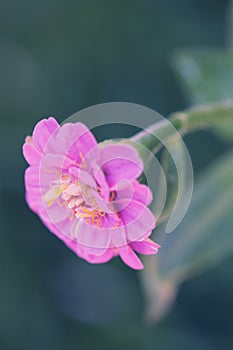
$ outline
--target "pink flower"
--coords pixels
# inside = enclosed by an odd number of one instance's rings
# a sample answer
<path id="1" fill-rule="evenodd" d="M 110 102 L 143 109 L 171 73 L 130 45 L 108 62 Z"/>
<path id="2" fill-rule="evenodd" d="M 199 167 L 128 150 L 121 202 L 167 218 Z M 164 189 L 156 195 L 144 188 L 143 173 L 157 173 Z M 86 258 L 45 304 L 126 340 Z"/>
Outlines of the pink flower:
<path id="1" fill-rule="evenodd" d="M 112 257 L 119 255 L 126 264 L 135 269 L 142 269 L 143 265 L 134 251 L 143 254 L 156 254 L 160 246 L 148 238 L 155 226 L 155 218 L 147 206 L 151 203 L 152 195 L 148 187 L 141 184 L 136 180 L 143 171 L 143 164 L 136 151 L 132 146 L 118 143 L 105 143 L 98 145 L 93 135 L 83 123 L 67 123 L 60 127 L 53 117 L 41 121 L 35 126 L 32 137 L 28 136 L 23 146 L 23 153 L 29 165 L 25 172 L 26 199 L 29 206 L 41 219 L 45 225 L 71 249 L 79 256 L 91 263 L 101 263 L 109 261 Z"/>

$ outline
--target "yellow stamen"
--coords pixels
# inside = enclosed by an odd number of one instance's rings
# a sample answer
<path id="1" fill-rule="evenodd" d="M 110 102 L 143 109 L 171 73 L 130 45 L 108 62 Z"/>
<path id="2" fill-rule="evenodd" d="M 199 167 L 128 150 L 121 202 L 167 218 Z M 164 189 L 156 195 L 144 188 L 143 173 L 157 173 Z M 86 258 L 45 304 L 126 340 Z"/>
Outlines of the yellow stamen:
<path id="1" fill-rule="evenodd" d="M 53 204 L 55 200 L 54 199 L 50 200 L 47 204 L 49 208 L 52 204 Z"/>
<path id="2" fill-rule="evenodd" d="M 82 161 L 81 166 L 85 167 L 83 168 L 88 168 L 88 165 L 82 153 L 83 152 L 79 152 L 80 157 Z"/>
<path id="3" fill-rule="evenodd" d="M 119 227 L 120 224 L 120 220 L 118 221 L 117 222 L 113 228 L 115 229 Z"/>

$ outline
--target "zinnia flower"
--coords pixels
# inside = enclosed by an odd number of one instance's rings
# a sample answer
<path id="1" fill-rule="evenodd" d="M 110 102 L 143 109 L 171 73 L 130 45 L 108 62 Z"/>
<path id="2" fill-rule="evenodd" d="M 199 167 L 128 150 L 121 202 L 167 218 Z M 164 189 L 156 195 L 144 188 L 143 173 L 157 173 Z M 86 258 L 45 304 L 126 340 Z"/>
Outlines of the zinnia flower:
<path id="1" fill-rule="evenodd" d="M 143 163 L 135 149 L 130 145 L 118 143 L 109 143 L 97 144 L 96 140 L 93 135 L 83 123 L 67 123 L 61 126 L 51 117 L 41 121 L 35 126 L 32 137 L 28 136 L 23 146 L 23 153 L 29 165 L 25 172 L 26 199 L 29 206 L 41 219 L 46 226 L 71 249 L 80 257 L 91 263 L 103 263 L 118 255 L 130 267 L 136 269 L 143 269 L 143 264 L 134 251 L 143 254 L 156 254 L 160 246 L 148 238 L 155 226 L 155 217 L 147 207 L 151 203 L 152 195 L 147 186 L 139 183 L 137 179 L 143 171 Z"/>

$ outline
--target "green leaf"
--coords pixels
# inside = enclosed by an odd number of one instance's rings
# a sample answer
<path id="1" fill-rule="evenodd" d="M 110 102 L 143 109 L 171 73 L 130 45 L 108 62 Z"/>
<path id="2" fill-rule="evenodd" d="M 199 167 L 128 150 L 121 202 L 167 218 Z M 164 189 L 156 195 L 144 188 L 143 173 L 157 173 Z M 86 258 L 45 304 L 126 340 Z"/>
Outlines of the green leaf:
<path id="1" fill-rule="evenodd" d="M 212 267 L 227 258 L 233 251 L 233 222 L 232 218 L 233 206 L 233 189 L 232 185 L 233 173 L 233 153 L 231 153 L 219 160 L 205 172 L 197 183 L 189 210 L 179 227 L 169 235 L 164 235 L 162 226 L 155 233 L 160 239 L 162 246 L 157 256 L 144 259 L 146 268 L 142 276 L 143 285 L 148 301 L 151 312 L 150 317 L 154 319 L 162 317 L 167 311 L 175 297 L 179 284 L 183 281 Z"/>
<path id="2" fill-rule="evenodd" d="M 174 54 L 173 65 L 183 86 L 185 92 L 191 103 L 195 104 L 219 101 L 227 99 L 233 99 L 233 52 L 229 51 L 222 51 L 211 49 L 192 49 L 188 50 L 184 50 L 178 51 Z"/>
<path id="3" fill-rule="evenodd" d="M 222 101 L 229 99 L 233 99 L 233 51 L 223 51 L 211 49 L 191 49 L 189 50 L 182 50 L 175 53 L 173 60 L 173 65 L 185 93 L 191 104 L 197 104 Z M 233 125 L 225 122 L 223 126 L 221 122 L 213 129 L 221 136 L 229 140 L 233 140 Z"/>
<path id="4" fill-rule="evenodd" d="M 233 173 L 233 153 L 230 153 L 221 160 L 217 161 L 215 165 L 208 169 L 197 183 L 189 210 L 186 216 L 178 229 L 166 237 L 166 243 L 158 256 L 158 263 L 160 274 L 166 277 L 175 275 L 182 279 L 188 277 L 192 274 L 199 273 L 223 259 L 233 252 L 233 222 L 232 218 L 233 200 L 233 189 L 232 185 Z"/>

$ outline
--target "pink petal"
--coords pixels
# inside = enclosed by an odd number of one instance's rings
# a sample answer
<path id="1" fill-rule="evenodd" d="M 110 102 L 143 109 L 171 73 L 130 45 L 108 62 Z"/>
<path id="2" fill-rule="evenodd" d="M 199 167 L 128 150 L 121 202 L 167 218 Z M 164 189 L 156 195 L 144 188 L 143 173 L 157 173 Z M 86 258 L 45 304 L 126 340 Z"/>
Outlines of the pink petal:
<path id="1" fill-rule="evenodd" d="M 53 226 L 57 227 L 56 225 L 61 222 L 65 220 L 71 221 L 69 219 L 69 218 L 71 214 L 71 211 L 65 208 L 58 205 L 57 201 L 55 201 L 52 205 L 48 207 L 46 203 L 43 200 L 42 188 L 38 186 L 32 187 L 27 187 L 26 198 L 26 200 L 30 208 L 39 215 L 43 222 L 49 223 Z M 34 172 L 33 174 L 35 168 L 31 168 L 31 170 L 33 170 L 32 174 L 31 175 L 28 171 L 29 167 L 27 170 L 27 174 L 29 173 L 32 177 L 33 179 L 34 174 Z M 70 236 L 70 232 L 66 232 L 68 233 L 63 233 Z"/>
<path id="2" fill-rule="evenodd" d="M 42 154 L 35 148 L 33 144 L 25 142 L 23 146 L 23 153 L 25 158 L 29 165 L 34 166 L 36 165 L 39 166 L 39 162 L 40 164 Z"/>
<path id="3" fill-rule="evenodd" d="M 38 189 L 38 195 L 41 195 L 44 191 L 49 189 L 49 185 L 56 179 L 56 173 L 50 172 L 42 171 L 42 169 L 38 167 L 28 167 L 25 172 L 25 182 L 26 190 L 30 192 L 33 188 L 37 187 Z"/>
<path id="4" fill-rule="evenodd" d="M 139 157 L 137 151 L 133 147 L 129 145 L 117 144 L 109 144 L 103 145 L 100 149 L 100 160 L 102 168 L 105 174 L 108 185 L 113 189 L 119 181 L 126 180 L 134 180 L 139 177 L 143 170 L 143 162 Z"/>
<path id="5" fill-rule="evenodd" d="M 129 245 L 126 245 L 126 246 L 118 248 L 119 254 L 121 258 L 124 262 L 126 264 L 130 267 L 136 270 L 140 270 L 144 268 L 144 267 L 141 261 Z"/>
<path id="6" fill-rule="evenodd" d="M 59 127 L 59 125 L 56 120 L 52 117 L 49 117 L 51 118 L 40 120 L 42 121 L 38 122 L 34 129 L 32 137 L 34 143 L 36 147 L 39 151 L 43 153 L 44 152 L 49 140 L 54 133 Z"/>
<path id="7" fill-rule="evenodd" d="M 86 224 L 85 220 L 79 219 L 73 227 L 72 230 L 71 235 L 77 242 L 79 244 L 85 247 L 86 251 L 90 254 L 101 256 L 108 248 L 110 244 L 111 239 L 111 235 L 108 229 L 106 228 L 98 228 L 95 226 L 91 224 Z"/>
<path id="8" fill-rule="evenodd" d="M 26 189 L 28 189 L 28 187 L 39 187 L 40 183 L 40 171 L 38 167 L 28 167 L 25 172 L 25 181 Z"/>
<path id="9" fill-rule="evenodd" d="M 98 264 L 107 262 L 108 261 L 115 255 L 113 249 L 108 249 L 101 255 L 96 256 L 91 254 L 83 253 L 80 254 L 80 249 L 78 249 L 77 252 L 78 255 L 83 258 L 90 263 Z"/>
<path id="10" fill-rule="evenodd" d="M 93 175 L 100 188 L 100 192 L 102 196 L 102 198 L 106 201 L 108 201 L 109 195 L 109 188 L 104 174 L 103 171 L 100 166 L 97 165 L 96 161 L 93 161 L 91 165 L 92 169 Z"/>
<path id="11" fill-rule="evenodd" d="M 58 223 L 63 221 L 67 219 L 68 221 L 71 214 L 71 211 L 65 208 L 58 205 L 56 201 L 49 207 L 45 207 L 45 208 L 47 215 L 49 221 L 54 225 L 58 224 Z M 45 218 L 42 219 L 45 220 Z"/>
<path id="12" fill-rule="evenodd" d="M 134 242 L 130 243 L 130 246 L 136 251 L 141 254 L 148 255 L 155 254 L 157 253 L 159 248 L 160 248 L 160 245 L 159 245 L 148 238 L 145 239 L 145 240 L 138 242 Z"/>
<path id="13" fill-rule="evenodd" d="M 88 173 L 90 172 L 81 169 L 76 172 L 78 173 L 74 172 L 74 167 L 71 167 L 69 170 L 69 171 L 73 176 L 74 174 L 77 176 L 78 180 L 81 185 L 86 186 L 86 185 L 91 188 L 96 189 L 97 189 L 97 187 L 96 182 L 91 174 Z"/>
<path id="14" fill-rule="evenodd" d="M 111 248 L 117 248 L 127 246 L 127 239 L 125 227 L 123 225 L 114 229 L 114 228 L 111 229 L 111 238 L 112 236 L 111 243 Z M 111 227 L 115 227 L 113 223 Z"/>
<path id="15" fill-rule="evenodd" d="M 42 170 L 48 171 L 49 173 L 52 169 L 56 169 L 61 172 L 63 168 L 64 169 L 68 169 L 70 167 L 75 165 L 74 161 L 64 155 L 48 153 L 49 154 L 44 155 L 44 156 L 42 160 L 41 165 Z"/>
<path id="16" fill-rule="evenodd" d="M 99 194 L 96 190 L 92 190 L 89 198 L 82 192 L 82 196 L 85 200 L 85 201 L 91 205 L 91 203 L 93 200 L 94 199 L 96 203 L 97 206 L 104 212 L 109 214 L 113 214 L 114 213 L 114 209 L 111 203 L 108 202 L 103 199 L 100 193 Z"/>
<path id="17" fill-rule="evenodd" d="M 92 159 L 97 157 L 98 152 L 97 143 L 94 136 L 84 124 L 80 123 L 67 123 L 62 125 L 59 130 L 52 143 L 56 142 L 57 148 L 56 153 L 63 154 L 80 164 L 83 162 L 83 158 L 87 162 L 89 161 L 84 158 L 88 157 L 89 160 L 90 156 Z"/>
<path id="18" fill-rule="evenodd" d="M 125 227 L 127 235 L 128 242 L 132 242 L 141 240 L 148 236 L 148 232 L 151 232 L 154 228 L 156 223 L 155 218 L 151 211 L 145 206 L 141 203 L 137 201 L 132 200 L 129 205 L 127 205 L 124 209 L 120 211 L 120 217 Z"/>
<path id="19" fill-rule="evenodd" d="M 133 197 L 132 199 L 140 202 L 143 204 L 148 205 L 146 206 L 150 205 L 151 201 L 152 201 L 153 197 L 152 193 L 148 186 L 141 184 L 137 181 L 133 181 L 132 183 L 134 191 Z"/>
<path id="20" fill-rule="evenodd" d="M 128 204 L 132 200 L 138 201 L 139 202 L 145 205 L 149 205 L 151 202 L 153 197 L 151 192 L 148 186 L 141 184 L 137 181 L 136 181 L 131 182 L 123 180 L 125 181 L 119 181 L 116 187 L 116 194 L 117 192 L 116 199 L 115 198 L 114 202 L 116 205 L 120 203 L 121 200 L 124 200 L 126 204 L 126 199 L 128 199 Z"/>

